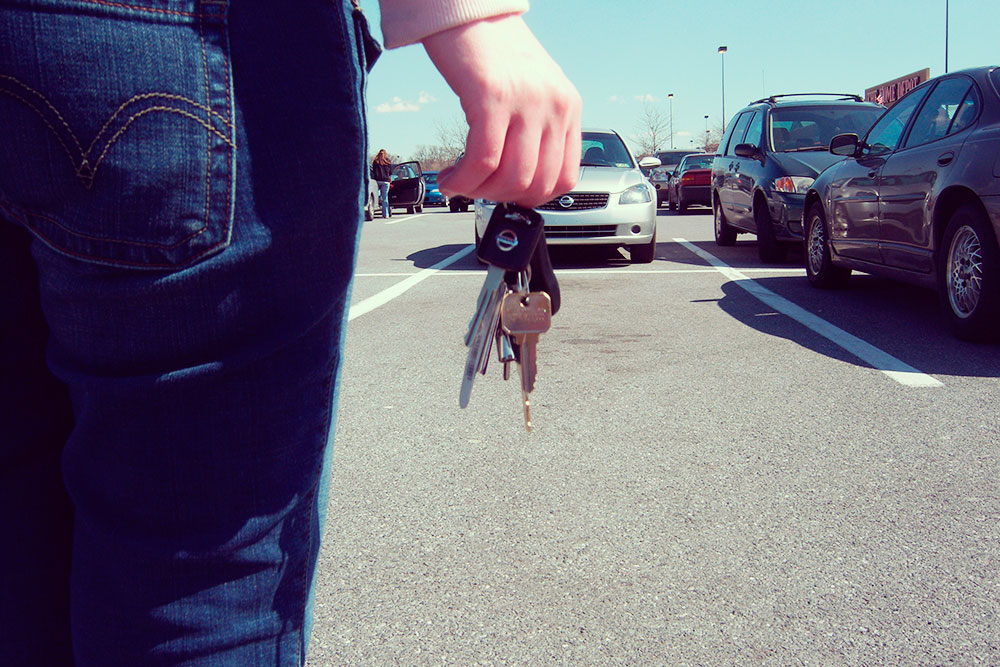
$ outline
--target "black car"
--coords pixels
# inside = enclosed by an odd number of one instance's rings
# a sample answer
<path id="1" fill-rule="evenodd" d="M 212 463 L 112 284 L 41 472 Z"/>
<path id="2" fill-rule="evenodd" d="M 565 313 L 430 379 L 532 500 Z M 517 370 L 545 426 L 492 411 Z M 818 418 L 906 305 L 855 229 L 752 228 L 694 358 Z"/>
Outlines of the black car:
<path id="1" fill-rule="evenodd" d="M 839 161 L 816 178 L 806 195 L 806 268 L 809 282 L 818 288 L 843 286 L 853 269 L 938 289 L 944 314 L 958 337 L 971 340 L 995 340 L 1000 338 L 1000 151 L 1000 67 L 983 67 L 946 74 L 925 82 L 897 101 L 861 139 L 856 133 L 834 136 L 829 150 Z"/>
<path id="2" fill-rule="evenodd" d="M 398 164 L 393 166 L 388 197 L 390 208 L 405 207 L 410 214 L 422 212 L 427 189 L 419 162 L 412 161 Z"/>
<path id="3" fill-rule="evenodd" d="M 759 256 L 762 262 L 778 262 L 784 258 L 788 242 L 800 243 L 803 236 L 802 222 L 805 193 L 819 173 L 840 158 L 829 153 L 830 140 L 836 135 L 846 133 L 864 134 L 884 110 L 881 105 L 865 102 L 856 95 L 810 94 L 811 97 L 824 96 L 834 99 L 804 100 L 802 95 L 777 95 L 751 103 L 734 116 L 719 146 L 712 168 L 712 203 L 716 243 L 723 246 L 734 245 L 738 233 L 753 233 L 757 235 Z"/>
<path id="4" fill-rule="evenodd" d="M 473 200 L 463 195 L 455 195 L 450 197 L 448 205 L 451 212 L 468 212 L 470 206 L 473 202 Z"/>

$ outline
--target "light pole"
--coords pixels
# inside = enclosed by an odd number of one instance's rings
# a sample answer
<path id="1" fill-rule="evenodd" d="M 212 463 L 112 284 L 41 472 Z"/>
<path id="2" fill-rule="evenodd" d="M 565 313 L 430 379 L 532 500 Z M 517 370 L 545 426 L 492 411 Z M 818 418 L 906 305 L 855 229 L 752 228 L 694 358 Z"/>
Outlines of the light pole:
<path id="1" fill-rule="evenodd" d="M 948 29 L 949 15 L 948 0 L 946 0 L 945 35 L 945 56 L 944 69 L 945 73 L 948 73 Z"/>
<path id="2" fill-rule="evenodd" d="M 727 51 L 727 46 L 723 45 L 718 47 L 718 51 L 721 55 L 722 69 L 722 129 L 725 133 L 726 114 L 725 116 L 725 79 L 724 56 Z"/>
<path id="3" fill-rule="evenodd" d="M 668 97 L 670 113 L 670 148 L 674 150 L 674 133 L 672 115 L 672 100 L 675 95 L 669 92 Z"/>
<path id="4" fill-rule="evenodd" d="M 709 151 L 708 150 L 709 138 L 709 127 L 708 123 L 709 115 L 705 115 L 704 117 L 706 125 L 706 136 L 704 148 L 705 152 Z"/>

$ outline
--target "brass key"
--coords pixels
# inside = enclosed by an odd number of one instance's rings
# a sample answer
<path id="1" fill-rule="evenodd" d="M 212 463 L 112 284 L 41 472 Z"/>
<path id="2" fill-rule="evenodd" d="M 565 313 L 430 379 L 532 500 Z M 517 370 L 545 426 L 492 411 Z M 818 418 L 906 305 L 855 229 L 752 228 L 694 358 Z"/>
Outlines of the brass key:
<path id="1" fill-rule="evenodd" d="M 525 413 L 525 424 L 528 431 L 532 430 L 529 396 L 534 387 L 537 368 L 537 344 L 539 335 L 548 331 L 551 325 L 551 299 L 546 292 L 531 292 L 525 293 L 511 292 L 505 296 L 501 305 L 501 323 L 504 331 L 513 336 L 520 349 L 520 372 L 522 383 L 522 390 Z"/>

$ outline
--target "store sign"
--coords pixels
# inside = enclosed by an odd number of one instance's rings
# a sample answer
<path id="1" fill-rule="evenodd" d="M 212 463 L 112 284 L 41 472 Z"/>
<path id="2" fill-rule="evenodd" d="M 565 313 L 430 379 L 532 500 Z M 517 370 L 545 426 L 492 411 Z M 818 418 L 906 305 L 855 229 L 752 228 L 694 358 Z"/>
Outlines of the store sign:
<path id="1" fill-rule="evenodd" d="M 866 89 L 865 94 L 865 100 L 882 104 L 888 107 L 895 103 L 898 99 L 917 86 L 930 78 L 929 67 L 900 78 Z"/>

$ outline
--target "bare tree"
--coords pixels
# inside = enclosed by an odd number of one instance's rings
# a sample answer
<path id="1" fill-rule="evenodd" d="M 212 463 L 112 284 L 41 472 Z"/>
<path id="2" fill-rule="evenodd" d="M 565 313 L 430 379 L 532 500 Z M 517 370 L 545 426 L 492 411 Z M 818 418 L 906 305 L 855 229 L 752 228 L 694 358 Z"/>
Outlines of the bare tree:
<path id="1" fill-rule="evenodd" d="M 669 120 L 661 110 L 647 102 L 643 107 L 643 111 L 640 117 L 637 137 L 636 137 L 640 155 L 650 155 L 662 150 L 663 146 L 669 137 L 670 125 Z"/>

